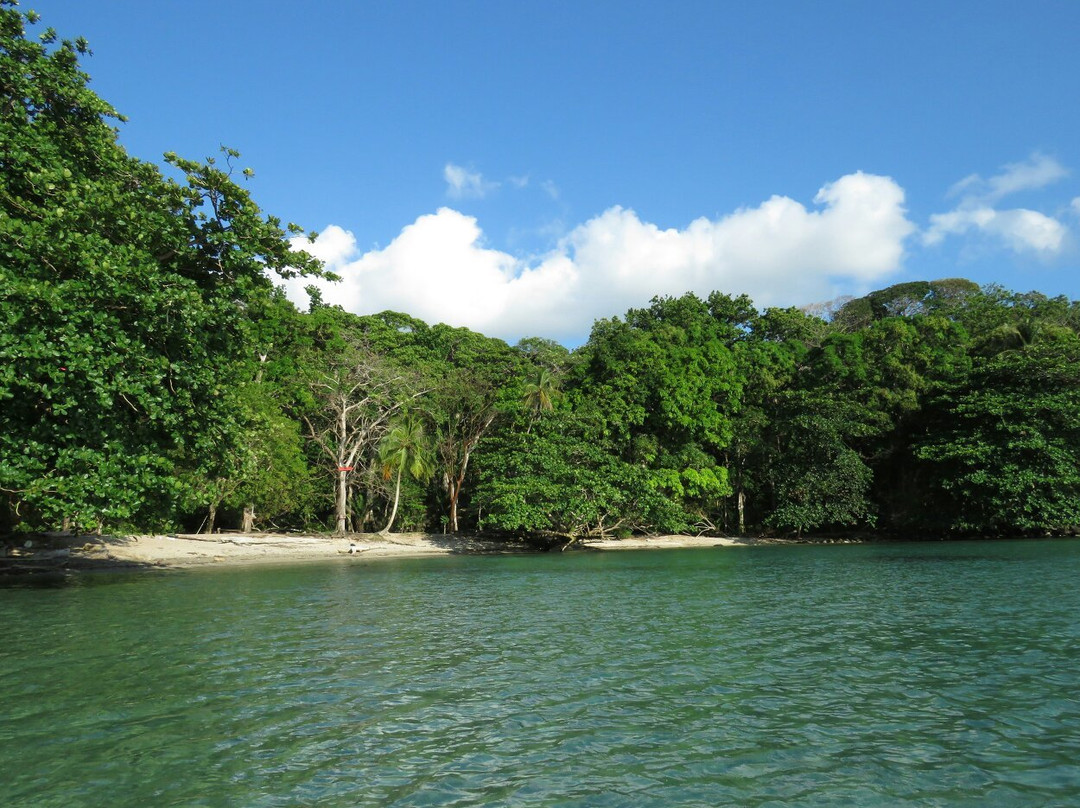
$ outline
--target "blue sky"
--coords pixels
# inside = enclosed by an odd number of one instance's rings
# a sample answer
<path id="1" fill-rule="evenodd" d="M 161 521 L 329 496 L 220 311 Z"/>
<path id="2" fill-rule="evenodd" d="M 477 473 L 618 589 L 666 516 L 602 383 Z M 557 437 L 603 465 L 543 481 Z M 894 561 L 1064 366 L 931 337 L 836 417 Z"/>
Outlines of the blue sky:
<path id="1" fill-rule="evenodd" d="M 95 54 L 84 63 L 96 91 L 129 117 L 120 138 L 131 153 L 157 162 L 165 150 L 200 159 L 230 145 L 257 174 L 249 188 L 264 210 L 324 234 L 312 248 L 345 278 L 323 297 L 359 313 L 391 308 L 507 338 L 539 334 L 577 345 L 598 317 L 617 315 L 657 294 L 747 292 L 761 305 L 803 305 L 908 280 L 958 276 L 1080 299 L 1080 126 L 1080 2 L 580 2 L 281 2 L 271 0 L 23 0 L 65 37 L 86 36 Z"/>

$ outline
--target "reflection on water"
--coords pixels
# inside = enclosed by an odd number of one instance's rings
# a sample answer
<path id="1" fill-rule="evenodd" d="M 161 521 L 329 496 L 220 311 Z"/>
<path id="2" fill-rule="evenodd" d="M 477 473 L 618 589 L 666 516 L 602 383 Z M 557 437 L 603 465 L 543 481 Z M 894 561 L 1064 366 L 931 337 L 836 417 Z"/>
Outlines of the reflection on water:
<path id="1" fill-rule="evenodd" d="M 0 670 L 5 709 L 0 716 L 0 804 L 8 806 L 132 805 L 255 806 L 469 806 L 1064 805 L 1080 803 L 1080 646 L 1079 541 L 1057 542 L 760 548 L 345 563 L 301 568 L 92 578 L 98 585 L 0 592 L 6 635 Z"/>

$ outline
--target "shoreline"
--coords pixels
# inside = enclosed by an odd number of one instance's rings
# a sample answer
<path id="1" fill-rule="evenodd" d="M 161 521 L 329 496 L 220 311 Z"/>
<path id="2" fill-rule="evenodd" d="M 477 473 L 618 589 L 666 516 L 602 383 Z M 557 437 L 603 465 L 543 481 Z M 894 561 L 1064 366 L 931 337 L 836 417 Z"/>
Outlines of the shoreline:
<path id="1" fill-rule="evenodd" d="M 660 535 L 658 536 L 644 536 L 621 539 L 586 539 L 581 541 L 581 546 L 586 549 L 604 551 L 683 549 L 750 546 L 763 543 L 761 539 L 745 538 L 693 536 L 685 535 Z"/>
<path id="2" fill-rule="evenodd" d="M 418 533 L 372 534 L 351 534 L 344 537 L 310 534 L 253 533 L 218 533 L 114 536 L 82 536 L 52 535 L 27 537 L 22 546 L 9 547 L 0 561 L 0 574 L 30 574 L 34 572 L 142 569 L 180 569 L 301 563 L 337 560 L 385 559 L 488 554 L 523 554 L 543 552 L 523 541 L 492 540 L 471 536 Z M 748 546 L 758 542 L 752 539 L 668 535 L 622 539 L 584 539 L 571 550 L 610 551 Z"/>

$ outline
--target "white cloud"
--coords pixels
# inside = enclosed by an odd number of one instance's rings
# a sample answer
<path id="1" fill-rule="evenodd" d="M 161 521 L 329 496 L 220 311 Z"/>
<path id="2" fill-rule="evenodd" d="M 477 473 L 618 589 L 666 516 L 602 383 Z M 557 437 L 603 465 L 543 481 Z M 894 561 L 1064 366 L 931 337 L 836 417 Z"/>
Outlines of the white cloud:
<path id="1" fill-rule="evenodd" d="M 319 233 L 318 237 L 313 243 L 303 236 L 290 239 L 294 249 L 302 250 L 326 263 L 328 267 L 339 266 L 356 254 L 356 243 L 353 234 L 336 225 L 329 225 L 326 229 Z"/>
<path id="2" fill-rule="evenodd" d="M 1003 198 L 1017 192 L 1040 189 L 1067 176 L 1069 171 L 1052 158 L 1035 152 L 1024 162 L 1007 164 L 1000 173 L 986 180 L 974 173 L 951 187 L 949 195 L 961 197 L 957 207 L 949 212 L 931 215 L 930 225 L 922 234 L 923 244 L 929 246 L 940 244 L 948 235 L 962 235 L 975 230 L 998 240 L 1016 253 L 1031 252 L 1047 257 L 1058 253 L 1065 244 L 1066 228 L 1056 219 L 1036 211 L 1022 208 L 1000 210 L 995 207 Z"/>
<path id="3" fill-rule="evenodd" d="M 499 187 L 499 183 L 485 180 L 480 172 L 474 172 L 452 163 L 447 163 L 443 171 L 444 178 L 448 185 L 447 192 L 448 196 L 455 199 L 470 198 L 481 198 Z"/>
<path id="4" fill-rule="evenodd" d="M 931 245 L 940 243 L 946 235 L 960 235 L 972 230 L 978 230 L 1002 240 L 1010 249 L 1018 253 L 1029 251 L 1047 255 L 1057 253 L 1063 246 L 1066 230 L 1060 222 L 1039 212 L 1023 209 L 999 211 L 984 207 L 975 209 L 957 210 L 943 214 L 935 214 L 930 217 L 931 225 L 923 235 L 924 244 Z"/>
<path id="5" fill-rule="evenodd" d="M 972 174 L 955 184 L 949 191 L 949 196 L 960 196 L 969 203 L 992 204 L 1011 194 L 1029 190 L 1036 190 L 1058 181 L 1068 176 L 1068 170 L 1052 157 L 1035 152 L 1026 161 L 1004 165 L 1000 173 L 985 180 L 979 174 Z"/>
<path id="6" fill-rule="evenodd" d="M 1003 172 L 987 180 L 989 199 L 998 200 L 1010 194 L 1026 190 L 1038 189 L 1064 178 L 1068 175 L 1068 171 L 1054 159 L 1035 152 L 1026 162 L 1005 165 Z"/>
<path id="7" fill-rule="evenodd" d="M 949 188 L 946 194 L 946 198 L 951 198 L 959 196 L 965 196 L 978 195 L 980 186 L 984 186 L 985 182 L 978 174 L 970 174 L 959 181 Z"/>
<path id="8" fill-rule="evenodd" d="M 569 231 L 551 252 L 530 263 L 486 246 L 477 220 L 447 207 L 417 219 L 386 247 L 356 256 L 352 235 L 334 225 L 327 229 L 325 254 L 334 258 L 328 267 L 343 276 L 340 284 L 319 283 L 325 301 L 361 314 L 396 309 L 428 321 L 461 325 L 512 341 L 529 334 L 573 341 L 583 339 L 595 319 L 623 313 L 628 307 L 645 305 L 653 295 L 706 294 L 713 290 L 750 294 L 758 305 L 789 305 L 836 296 L 838 285 L 864 286 L 900 269 L 906 237 L 916 229 L 905 216 L 903 191 L 891 178 L 858 172 L 824 186 L 813 200 L 821 208 L 814 211 L 787 197 L 775 196 L 755 208 L 742 209 L 715 220 L 699 218 L 683 229 L 663 229 L 642 220 L 633 211 L 616 206 Z M 289 283 L 290 298 L 306 303 L 300 291 L 306 282 Z"/>

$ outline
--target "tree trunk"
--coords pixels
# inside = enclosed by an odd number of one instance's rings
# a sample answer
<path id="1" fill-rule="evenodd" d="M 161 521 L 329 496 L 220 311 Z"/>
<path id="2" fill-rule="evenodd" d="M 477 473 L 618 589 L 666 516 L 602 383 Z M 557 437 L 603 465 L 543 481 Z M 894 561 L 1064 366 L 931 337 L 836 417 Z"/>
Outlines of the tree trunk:
<path id="1" fill-rule="evenodd" d="M 340 410 L 338 417 L 337 432 L 338 432 L 337 485 L 335 507 L 336 505 L 336 528 L 335 532 L 339 535 L 344 535 L 346 531 L 346 521 L 348 510 L 348 494 L 347 473 L 345 469 L 347 456 L 345 450 L 348 433 L 347 408 L 343 405 Z"/>
<path id="2" fill-rule="evenodd" d="M 738 531 L 740 536 L 745 535 L 745 491 L 740 487 L 737 496 L 738 522 Z"/>
<path id="3" fill-rule="evenodd" d="M 396 514 L 398 508 L 400 491 L 400 485 L 402 476 L 403 466 L 399 466 L 395 486 L 395 492 L 392 509 L 386 526 L 380 531 L 380 535 L 387 535 L 392 527 Z"/>
<path id="4" fill-rule="evenodd" d="M 471 455 L 471 448 L 467 448 L 463 454 L 463 460 L 460 469 L 456 478 L 451 480 L 448 486 L 448 491 L 450 502 L 450 529 L 452 533 L 457 533 L 459 529 L 458 522 L 458 509 L 457 507 L 461 491 L 465 480 L 466 473 Z"/>
<path id="5" fill-rule="evenodd" d="M 205 533 L 212 534 L 214 530 L 216 518 L 217 506 L 217 502 L 210 502 L 208 509 L 208 513 Z"/>
<path id="6" fill-rule="evenodd" d="M 339 469 L 337 481 L 336 499 L 335 504 L 336 526 L 335 532 L 340 535 L 344 535 L 346 531 L 347 499 L 347 472 Z"/>
<path id="7" fill-rule="evenodd" d="M 245 533 L 250 533 L 253 531 L 253 527 L 255 512 L 253 503 L 250 503 L 244 507 L 243 515 L 242 532 Z"/>
<path id="8" fill-rule="evenodd" d="M 449 529 L 451 533 L 457 533 L 459 529 L 458 522 L 458 503 L 464 475 L 456 480 L 451 480 L 447 486 L 449 499 Z"/>

